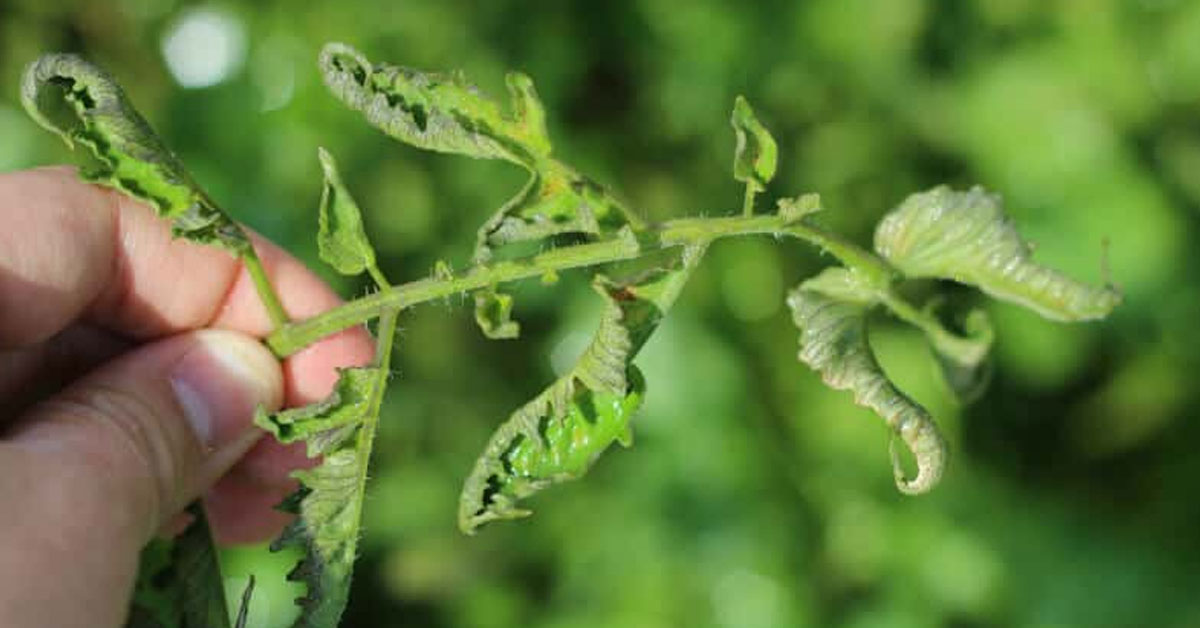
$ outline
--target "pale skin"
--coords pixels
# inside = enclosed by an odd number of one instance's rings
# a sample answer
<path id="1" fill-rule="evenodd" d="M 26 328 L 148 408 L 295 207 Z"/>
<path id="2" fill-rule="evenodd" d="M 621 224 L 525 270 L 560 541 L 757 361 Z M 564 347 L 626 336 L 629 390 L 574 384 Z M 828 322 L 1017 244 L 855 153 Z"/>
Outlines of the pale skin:
<path id="1" fill-rule="evenodd" d="M 301 449 L 280 447 L 251 424 L 253 408 L 305 405 L 326 395 L 336 379 L 336 368 L 370 362 L 374 344 L 360 327 L 324 339 L 280 363 L 257 341 L 271 332 L 270 322 L 241 264 L 224 251 L 170 238 L 169 226 L 145 206 L 113 192 L 80 182 L 68 167 L 0 174 L 0 362 L 0 625 L 11 628 L 30 626 L 121 626 L 131 594 L 139 550 L 155 535 L 179 526 L 178 513 L 192 500 L 203 496 L 219 543 L 262 542 L 278 532 L 286 519 L 271 507 L 295 487 L 288 472 L 306 462 Z M 302 264 L 260 237 L 254 243 L 289 315 L 302 319 L 338 305 L 338 297 Z M 207 423 L 196 429 L 194 406 L 206 408 Z"/>

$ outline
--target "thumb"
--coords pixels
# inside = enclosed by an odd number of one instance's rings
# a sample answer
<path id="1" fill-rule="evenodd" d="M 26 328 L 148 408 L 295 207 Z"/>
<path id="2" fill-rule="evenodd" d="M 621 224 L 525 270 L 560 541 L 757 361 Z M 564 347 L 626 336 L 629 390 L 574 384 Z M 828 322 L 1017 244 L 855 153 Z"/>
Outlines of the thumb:
<path id="1" fill-rule="evenodd" d="M 74 625 L 73 616 L 63 615 L 64 623 L 46 622 L 46 612 L 77 613 L 86 608 L 90 619 L 122 617 L 136 571 L 138 552 L 163 525 L 216 481 L 254 444 L 261 432 L 249 425 L 255 406 L 279 407 L 284 392 L 279 361 L 255 339 L 233 332 L 206 329 L 143 346 L 105 365 L 28 412 L 0 445 L 0 523 L 6 538 L 0 549 L 0 564 L 22 574 L 21 582 L 0 585 L 0 625 L 9 602 L 39 613 L 39 625 Z"/>

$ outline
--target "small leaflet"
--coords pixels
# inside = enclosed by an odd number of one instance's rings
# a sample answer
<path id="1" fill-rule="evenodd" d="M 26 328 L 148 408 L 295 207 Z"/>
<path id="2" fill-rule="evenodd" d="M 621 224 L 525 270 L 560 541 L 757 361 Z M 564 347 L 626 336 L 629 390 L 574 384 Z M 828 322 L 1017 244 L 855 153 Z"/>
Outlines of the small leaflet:
<path id="1" fill-rule="evenodd" d="M 512 243 L 545 240 L 561 234 L 578 234 L 591 238 L 598 238 L 615 235 L 621 228 L 628 226 L 641 227 L 644 222 L 602 186 L 557 161 L 552 160 L 539 164 L 539 170 L 533 172 L 524 187 L 489 218 L 478 230 L 474 259 L 478 263 L 487 263 L 491 258 L 494 250 Z"/>
<path id="2" fill-rule="evenodd" d="M 376 269 L 375 252 L 365 232 L 359 206 L 343 183 L 332 155 L 323 148 L 318 148 L 318 155 L 324 175 L 324 182 L 319 207 L 318 249 L 321 258 L 341 274 L 350 276 L 357 275 L 368 269 Z"/>
<path id="3" fill-rule="evenodd" d="M 513 297 L 508 294 L 500 293 L 491 288 L 475 292 L 475 320 L 485 336 L 490 339 L 514 339 L 520 336 L 520 324 L 512 320 Z"/>
<path id="4" fill-rule="evenodd" d="M 731 123 L 736 133 L 736 143 L 734 165 L 734 176 L 736 180 L 744 182 L 753 192 L 763 191 L 775 175 L 777 164 L 777 145 L 769 131 L 760 123 L 749 104 L 744 97 L 738 95 L 731 118 Z"/>
<path id="5" fill-rule="evenodd" d="M 929 191 L 912 195 L 880 222 L 875 233 L 875 249 L 906 276 L 948 279 L 975 286 L 991 296 L 1027 307 L 1047 319 L 1061 321 L 1093 320 L 1106 316 L 1121 300 L 1121 294 L 1110 286 L 1097 287 L 1081 283 L 1033 261 L 1031 248 L 1018 234 L 1010 219 L 1005 215 L 1000 198 L 976 186 L 966 192 L 956 192 L 945 186 L 939 186 Z"/>
<path id="6" fill-rule="evenodd" d="M 788 303 L 793 312 L 794 321 L 801 333 L 799 359 L 820 373 L 825 384 L 837 390 L 851 390 L 856 403 L 869 408 L 884 419 L 895 435 L 903 441 L 916 459 L 918 470 L 916 477 L 907 479 L 894 451 L 892 458 L 896 484 L 901 493 L 920 494 L 931 490 L 940 480 L 946 463 L 947 451 L 946 445 L 928 412 L 896 388 L 882 371 L 869 344 L 865 315 L 871 307 L 871 300 L 863 300 L 863 293 L 853 288 L 853 279 L 846 270 L 833 268 L 802 284 L 789 294 Z"/>
<path id="7" fill-rule="evenodd" d="M 823 207 L 821 201 L 820 194 L 810 193 L 792 198 L 782 198 L 777 201 L 778 214 L 789 224 L 799 221 L 807 215 L 822 211 Z"/>

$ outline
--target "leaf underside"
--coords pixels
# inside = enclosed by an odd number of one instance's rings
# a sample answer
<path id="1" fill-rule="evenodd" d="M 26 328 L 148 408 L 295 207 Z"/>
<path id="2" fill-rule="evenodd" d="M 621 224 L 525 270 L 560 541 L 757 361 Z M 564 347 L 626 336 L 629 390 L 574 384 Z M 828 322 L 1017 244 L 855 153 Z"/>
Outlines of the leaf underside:
<path id="1" fill-rule="evenodd" d="M 1005 215 L 1000 198 L 977 186 L 966 192 L 956 192 L 944 185 L 928 191 L 911 195 L 879 223 L 875 235 L 875 249 L 906 276 L 948 279 L 975 286 L 994 297 L 1024 306 L 1051 320 L 1066 321 L 1094 320 L 1106 316 L 1121 300 L 1121 294 L 1110 286 L 1097 287 L 1084 284 L 1033 261 L 1031 247 L 1020 237 L 1010 219 Z"/>
<path id="2" fill-rule="evenodd" d="M 801 333 L 799 359 L 820 373 L 825 384 L 837 390 L 850 390 L 858 404 L 869 408 L 884 419 L 895 435 L 903 441 L 915 457 L 918 469 L 917 476 L 908 480 L 893 450 L 893 466 L 897 488 L 907 494 L 919 494 L 931 490 L 942 477 L 946 461 L 946 446 L 928 412 L 897 389 L 886 376 L 876 360 L 868 340 L 866 315 L 871 306 L 870 299 L 856 298 L 855 293 L 823 289 L 823 285 L 840 284 L 848 281 L 836 276 L 849 272 L 835 267 L 791 291 L 788 300 L 795 322 Z"/>

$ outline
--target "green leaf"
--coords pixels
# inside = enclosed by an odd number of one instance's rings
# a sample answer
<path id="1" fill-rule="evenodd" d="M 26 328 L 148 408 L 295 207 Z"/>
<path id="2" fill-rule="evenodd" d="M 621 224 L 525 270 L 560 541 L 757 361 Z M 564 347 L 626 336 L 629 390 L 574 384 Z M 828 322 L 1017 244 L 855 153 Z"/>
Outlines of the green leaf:
<path id="1" fill-rule="evenodd" d="M 333 391 L 326 399 L 304 407 L 270 414 L 260 411 L 254 422 L 284 443 L 305 442 L 309 457 L 321 456 L 321 463 L 310 469 L 296 471 L 293 475 L 300 483 L 300 489 L 281 504 L 280 510 L 297 515 L 271 547 L 274 552 L 290 546 L 301 547 L 305 556 L 287 578 L 307 584 L 306 596 L 297 600 L 302 613 L 293 626 L 319 628 L 337 626 L 347 602 L 358 540 L 369 458 L 388 375 L 392 342 L 396 324 L 396 312 L 388 312 L 380 319 L 376 366 L 342 369 Z"/>
<path id="2" fill-rule="evenodd" d="M 485 159 L 503 159 L 532 168 L 536 162 L 549 156 L 551 147 L 545 132 L 545 115 L 530 78 L 514 73 L 507 78 L 513 102 L 510 112 L 504 112 L 498 104 L 484 95 L 459 73 L 443 74 L 429 73 L 387 64 L 373 64 L 361 53 L 346 44 L 330 43 L 321 52 L 319 65 L 326 84 L 336 96 L 351 108 L 361 112 L 370 123 L 396 139 L 423 149 Z"/>
<path id="3" fill-rule="evenodd" d="M 516 502 L 553 484 L 581 477 L 601 453 L 615 441 L 628 442 L 628 425 L 633 413 L 640 406 L 645 384 L 630 362 L 632 341 L 629 329 L 624 323 L 625 311 L 609 292 L 598 284 L 598 288 L 608 301 L 597 335 L 572 370 L 514 413 L 492 436 L 466 482 L 460 499 L 459 526 L 467 534 L 488 521 L 528 516 L 529 511 L 518 507 Z"/>
<path id="4" fill-rule="evenodd" d="M 1110 286 L 1096 287 L 1081 283 L 1032 261 L 1032 248 L 1022 240 L 1003 210 L 1000 198 L 976 186 L 967 192 L 956 192 L 943 185 L 929 191 L 912 195 L 880 222 L 875 233 L 875 249 L 907 276 L 949 279 L 976 286 L 993 297 L 1023 305 L 1050 320 L 1071 321 L 1090 320 L 1105 317 L 1121 300 L 1121 295 Z"/>
<path id="5" fill-rule="evenodd" d="M 360 209 L 342 181 L 333 158 L 324 148 L 318 148 L 318 155 L 324 174 L 324 184 L 319 207 L 319 221 L 318 246 L 321 259 L 330 265 L 341 274 L 353 276 L 371 268 L 377 272 L 375 252 L 364 230 Z"/>
<path id="6" fill-rule="evenodd" d="M 941 478 L 946 460 L 946 446 L 928 412 L 897 389 L 882 371 L 869 344 L 865 317 L 871 306 L 869 301 L 841 298 L 837 295 L 856 294 L 842 292 L 848 270 L 830 269 L 841 277 L 823 278 L 829 271 L 801 285 L 790 293 L 788 300 L 795 322 L 801 333 L 799 359 L 820 373 L 824 382 L 833 389 L 852 391 L 856 403 L 869 408 L 884 419 L 893 432 L 906 444 L 916 459 L 918 470 L 917 477 L 907 479 L 893 450 L 893 465 L 897 488 L 907 494 L 922 494 L 933 488 Z M 831 292 L 828 286 L 837 286 Z"/>
<path id="7" fill-rule="evenodd" d="M 645 393 L 644 379 L 631 362 L 675 300 L 704 251 L 703 246 L 677 253 L 667 265 L 640 271 L 617 280 L 597 277 L 594 286 L 606 303 L 596 335 L 571 370 L 514 413 L 493 433 L 464 485 L 459 506 L 459 526 L 467 535 L 488 521 L 525 517 L 531 512 L 519 506 L 517 502 L 552 485 L 582 477 L 602 452 L 615 442 L 628 446 L 632 441 L 629 423 Z"/>
<path id="8" fill-rule="evenodd" d="M 960 402 L 966 404 L 976 401 L 986 390 L 991 378 L 992 364 L 989 357 L 994 338 L 994 330 L 984 310 L 973 310 L 967 316 L 962 326 L 966 336 L 947 334 L 926 334 L 944 380 Z"/>
<path id="9" fill-rule="evenodd" d="M 229 628 L 229 619 L 225 597 L 223 580 L 220 573 L 214 541 L 203 510 L 199 502 L 194 502 L 185 510 L 193 520 L 180 535 L 172 539 L 154 539 L 142 552 L 138 576 L 126 628 Z M 248 595 L 243 595 L 242 608 L 248 603 Z"/>
<path id="10" fill-rule="evenodd" d="M 940 322 L 930 306 L 922 314 L 911 310 L 892 293 L 878 290 L 867 277 L 852 269 L 833 267 L 804 282 L 803 290 L 818 293 L 833 300 L 857 304 L 867 307 L 882 303 L 890 308 L 905 307 L 902 311 L 893 313 L 922 330 L 929 342 L 944 379 L 961 403 L 969 403 L 981 396 L 989 383 L 991 370 L 988 355 L 995 336 L 985 312 L 978 310 L 972 311 L 965 319 L 963 329 L 966 335 L 953 333 Z"/>
<path id="11" fill-rule="evenodd" d="M 543 240 L 561 234 L 580 234 L 593 238 L 616 235 L 623 227 L 642 228 L 644 222 L 600 185 L 559 162 L 549 161 L 539 165 L 523 188 L 484 223 L 478 231 L 475 258 L 476 263 L 484 263 L 490 260 L 494 249 L 513 243 Z"/>
<path id="12" fill-rule="evenodd" d="M 174 234 L 193 241 L 224 247 L 240 257 L 252 254 L 252 248 L 244 231 L 205 194 L 129 102 L 120 86 L 103 70 L 74 55 L 53 54 L 43 56 L 28 66 L 23 77 L 21 95 L 23 104 L 30 116 L 42 126 L 62 137 L 71 149 L 77 144 L 86 146 L 95 162 L 83 170 L 84 179 L 114 188 L 152 205 L 160 215 L 171 220 Z"/>
<path id="13" fill-rule="evenodd" d="M 339 377 L 332 392 L 324 399 L 306 406 L 269 413 L 260 410 L 255 417 L 255 423 L 272 434 L 278 441 L 284 444 L 303 442 L 307 445 L 307 456 L 313 458 L 335 450 L 364 423 L 370 418 L 376 388 L 385 377 L 384 373 L 377 367 L 354 367 L 339 370 Z"/>
<path id="14" fill-rule="evenodd" d="M 731 118 L 731 123 L 736 133 L 737 141 L 735 150 L 734 169 L 734 179 L 744 182 L 753 192 L 762 191 L 775 175 L 777 164 L 777 145 L 770 133 L 758 120 L 749 104 L 743 96 L 737 96 Z"/>
<path id="15" fill-rule="evenodd" d="M 861 275 L 857 270 L 840 267 L 831 267 L 825 269 L 817 275 L 805 281 L 802 286 L 804 290 L 818 293 L 836 300 L 869 306 L 879 302 L 879 295 L 869 280 Z"/>
<path id="16" fill-rule="evenodd" d="M 486 337 L 492 339 L 513 339 L 518 337 L 520 332 L 520 325 L 511 319 L 511 313 L 513 305 L 513 297 L 507 294 L 499 293 L 490 289 L 475 292 L 475 317 L 478 325 Z"/>
<path id="17" fill-rule="evenodd" d="M 546 130 L 545 113 L 530 78 L 516 72 L 506 77 L 511 104 L 507 112 L 458 74 L 434 74 L 386 64 L 372 64 L 363 54 L 345 44 L 327 44 L 319 60 L 326 83 L 335 95 L 351 108 L 363 113 L 369 122 L 393 137 L 421 149 L 458 154 L 476 158 L 506 160 L 526 167 L 532 176 L 520 192 L 501 207 L 479 230 L 475 261 L 482 264 L 490 259 L 493 249 L 511 243 L 542 239 L 569 232 L 598 237 L 627 225 L 641 227 L 642 221 L 601 186 L 550 157 L 552 149 Z"/>

